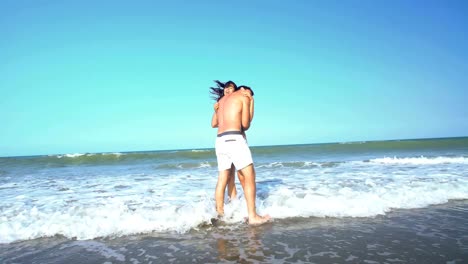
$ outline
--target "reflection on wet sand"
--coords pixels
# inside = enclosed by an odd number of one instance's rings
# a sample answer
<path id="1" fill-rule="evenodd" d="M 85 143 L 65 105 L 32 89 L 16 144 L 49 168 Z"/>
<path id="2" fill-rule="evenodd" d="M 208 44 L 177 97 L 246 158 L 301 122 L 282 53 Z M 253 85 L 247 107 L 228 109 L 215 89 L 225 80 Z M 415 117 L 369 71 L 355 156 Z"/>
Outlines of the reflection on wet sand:
<path id="1" fill-rule="evenodd" d="M 237 261 L 241 262 L 254 261 L 258 261 L 262 262 L 265 261 L 265 251 L 268 251 L 268 247 L 263 244 L 264 235 L 268 233 L 272 228 L 272 223 L 268 223 L 262 226 L 249 226 L 236 230 L 229 231 L 225 234 L 212 234 L 216 239 L 216 243 L 218 251 L 218 259 L 221 261 L 225 260 L 230 261 Z"/>

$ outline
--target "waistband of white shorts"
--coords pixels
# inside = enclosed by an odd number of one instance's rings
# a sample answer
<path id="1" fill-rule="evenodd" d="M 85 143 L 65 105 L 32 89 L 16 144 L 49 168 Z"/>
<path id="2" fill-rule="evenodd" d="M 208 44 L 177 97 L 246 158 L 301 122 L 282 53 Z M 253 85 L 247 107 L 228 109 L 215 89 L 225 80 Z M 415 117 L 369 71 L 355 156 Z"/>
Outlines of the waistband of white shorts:
<path id="1" fill-rule="evenodd" d="M 227 135 L 242 135 L 242 132 L 240 131 L 227 131 L 222 133 L 221 133 L 217 135 L 217 137 L 221 137 Z"/>

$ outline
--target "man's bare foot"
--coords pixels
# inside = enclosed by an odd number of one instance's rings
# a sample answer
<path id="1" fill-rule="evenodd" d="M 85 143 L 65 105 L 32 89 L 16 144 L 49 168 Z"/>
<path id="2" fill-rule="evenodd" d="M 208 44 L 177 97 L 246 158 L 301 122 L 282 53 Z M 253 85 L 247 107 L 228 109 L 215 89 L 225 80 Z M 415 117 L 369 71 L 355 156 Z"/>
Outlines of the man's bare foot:
<path id="1" fill-rule="evenodd" d="M 272 218 L 268 215 L 263 216 L 257 215 L 253 216 L 255 217 L 249 218 L 247 223 L 250 225 L 260 225 L 265 223 L 269 221 Z"/>
<path id="2" fill-rule="evenodd" d="M 213 218 L 211 218 L 211 224 L 215 226 L 216 225 L 220 223 L 224 218 L 224 215 L 218 214 L 217 217 Z"/>

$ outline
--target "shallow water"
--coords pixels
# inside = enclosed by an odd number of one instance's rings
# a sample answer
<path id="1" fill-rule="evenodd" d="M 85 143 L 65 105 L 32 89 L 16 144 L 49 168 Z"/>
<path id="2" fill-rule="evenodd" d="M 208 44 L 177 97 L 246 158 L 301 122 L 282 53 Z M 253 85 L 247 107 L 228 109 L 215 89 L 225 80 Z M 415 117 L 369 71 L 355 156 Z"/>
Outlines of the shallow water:
<path id="1" fill-rule="evenodd" d="M 58 235 L 81 240 L 143 233 L 172 231 L 183 233 L 209 221 L 215 216 L 213 195 L 217 177 L 215 154 L 212 149 L 121 153 L 74 154 L 27 157 L 0 158 L 0 213 L 0 243 L 5 243 Z M 402 141 L 367 142 L 286 146 L 256 147 L 252 148 L 257 176 L 257 209 L 262 214 L 269 214 L 278 220 L 300 217 L 373 217 L 386 214 L 396 209 L 422 208 L 430 205 L 446 203 L 451 200 L 468 199 L 468 138 Z M 239 200 L 226 206 L 225 211 L 229 224 L 241 225 L 247 211 L 241 188 L 238 184 Z"/>
<path id="2" fill-rule="evenodd" d="M 182 263 L 407 263 L 465 263 L 468 259 L 468 226 L 465 221 L 468 217 L 468 201 L 456 201 L 446 204 L 422 209 L 398 210 L 383 216 L 360 218 L 296 218 L 277 220 L 262 226 L 253 227 L 245 225 L 235 226 L 229 225 L 211 226 L 207 225 L 183 234 L 170 232 L 128 236 L 116 238 L 101 238 L 90 240 L 70 240 L 62 237 L 46 238 L 0 245 L 0 260 L 4 263 Z"/>

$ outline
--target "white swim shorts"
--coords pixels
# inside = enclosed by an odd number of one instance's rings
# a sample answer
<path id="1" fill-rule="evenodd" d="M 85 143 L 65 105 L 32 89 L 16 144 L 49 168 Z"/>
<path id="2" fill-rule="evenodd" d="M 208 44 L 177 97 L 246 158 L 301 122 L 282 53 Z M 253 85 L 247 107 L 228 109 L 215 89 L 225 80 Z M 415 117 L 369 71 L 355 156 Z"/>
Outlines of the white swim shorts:
<path id="1" fill-rule="evenodd" d="M 242 135 L 241 131 L 228 131 L 218 135 L 216 139 L 215 147 L 219 171 L 227 170 L 231 168 L 231 164 L 234 164 L 237 170 L 242 169 L 253 163 L 252 155 L 246 140 Z"/>

